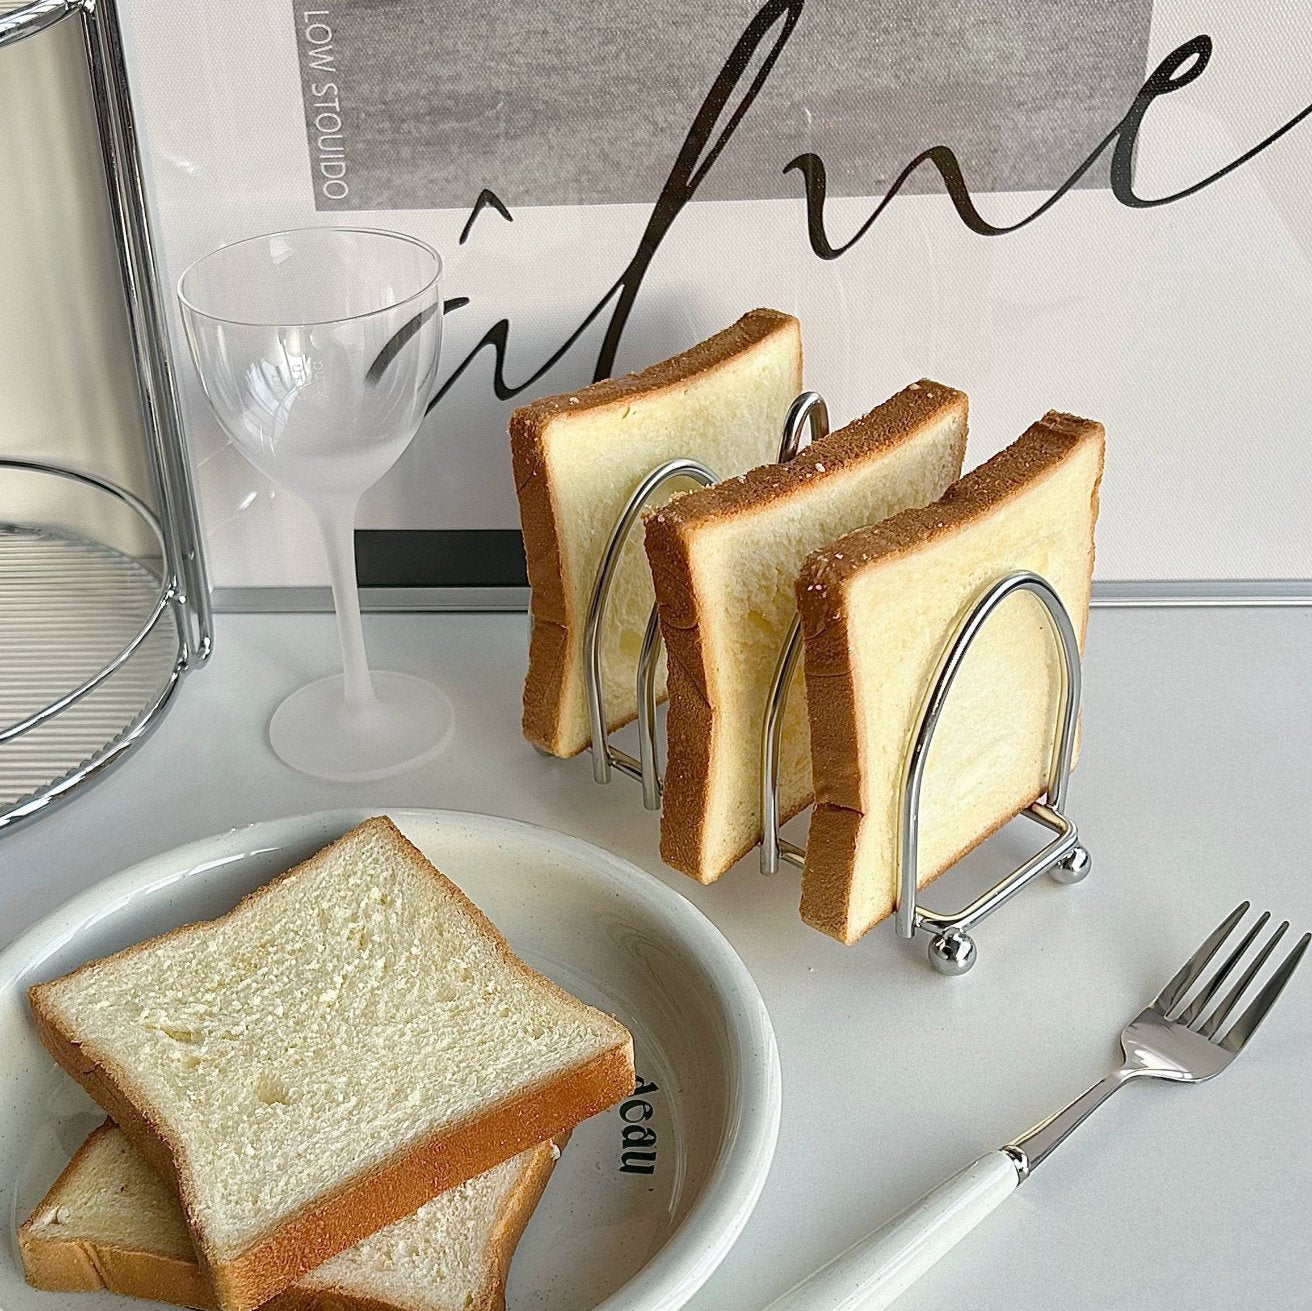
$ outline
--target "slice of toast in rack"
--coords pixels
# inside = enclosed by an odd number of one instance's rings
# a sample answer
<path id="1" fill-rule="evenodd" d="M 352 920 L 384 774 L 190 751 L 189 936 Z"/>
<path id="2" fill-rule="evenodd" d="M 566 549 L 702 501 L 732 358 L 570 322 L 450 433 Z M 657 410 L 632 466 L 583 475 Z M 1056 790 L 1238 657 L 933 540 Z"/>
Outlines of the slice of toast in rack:
<path id="1" fill-rule="evenodd" d="M 862 418 L 821 438 L 788 463 L 763 465 L 738 478 L 678 496 L 646 516 L 646 540 L 669 662 L 668 761 L 661 819 L 661 856 L 668 864 L 703 882 L 714 881 L 761 840 L 761 739 L 776 662 L 797 609 L 793 583 L 808 553 L 858 527 L 936 499 L 960 473 L 967 435 L 968 403 L 964 393 L 926 379 L 910 385 Z M 787 818 L 812 801 L 805 699 L 799 680 L 789 700 L 781 746 L 781 813 Z"/>
<path id="2" fill-rule="evenodd" d="M 1101 423 L 1051 411 L 1009 447 L 951 486 L 940 501 L 847 536 L 809 557 L 798 580 L 816 800 L 803 874 L 802 915 L 809 924 L 848 944 L 894 911 L 902 784 L 909 747 L 928 687 L 955 624 L 983 589 L 1012 571 L 1033 570 L 1052 583 L 1070 615 L 1084 647 L 1105 436 Z M 1045 792 L 1061 681 L 1060 657 L 1038 600 L 1022 592 L 1006 601 L 980 632 L 961 667 L 933 738 L 921 794 L 918 887 L 927 883 Z"/>
<path id="3" fill-rule="evenodd" d="M 721 477 L 735 475 L 775 456 L 787 411 L 802 386 L 802 348 L 799 321 L 775 310 L 757 309 L 690 350 L 636 374 L 600 382 L 571 393 L 544 398 L 514 411 L 509 426 L 531 595 L 532 628 L 522 727 L 528 740 L 555 756 L 575 756 L 591 743 L 583 665 L 583 635 L 591 594 L 607 540 L 630 495 L 654 468 L 675 458 L 693 458 Z M 636 668 L 654 591 L 636 531 L 622 552 L 601 637 L 601 680 L 610 730 L 636 716 Z"/>

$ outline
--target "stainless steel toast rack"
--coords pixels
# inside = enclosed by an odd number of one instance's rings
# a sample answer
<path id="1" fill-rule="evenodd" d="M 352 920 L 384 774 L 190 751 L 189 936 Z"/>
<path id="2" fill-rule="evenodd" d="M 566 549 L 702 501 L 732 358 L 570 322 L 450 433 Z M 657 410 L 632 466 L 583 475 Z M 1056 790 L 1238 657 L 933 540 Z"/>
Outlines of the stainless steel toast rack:
<path id="1" fill-rule="evenodd" d="M 1079 644 L 1071 618 L 1052 584 L 1035 572 L 1017 570 L 994 581 L 967 605 L 950 633 L 925 695 L 907 754 L 901 792 L 895 932 L 909 940 L 921 929 L 932 933 L 928 960 L 944 975 L 962 975 L 973 966 L 978 952 L 969 931 L 1044 872 L 1063 884 L 1079 882 L 1089 874 L 1093 861 L 1064 809 L 1080 708 L 1081 672 Z M 960 911 L 950 913 L 933 910 L 917 901 L 920 793 L 933 736 L 954 682 L 973 641 L 1000 604 L 1022 590 L 1039 600 L 1061 655 L 1061 687 L 1045 796 L 1020 812 L 1055 836 L 1040 850 Z M 656 606 L 649 616 L 637 668 L 638 759 L 610 743 L 601 682 L 600 639 L 605 611 L 620 553 L 643 508 L 674 479 L 691 478 L 706 487 L 718 480 L 709 469 L 694 460 L 681 458 L 656 467 L 635 490 L 615 524 L 598 569 L 585 626 L 584 653 L 594 781 L 608 784 L 615 769 L 641 782 L 644 807 L 659 811 L 662 791 L 656 732 L 656 670 L 662 643 Z M 779 761 L 784 712 L 802 650 L 801 619 L 795 618 L 777 661 L 761 744 L 763 838 L 760 850 L 761 874 L 774 875 L 782 861 L 802 869 L 806 851 L 780 836 Z M 803 392 L 789 408 L 778 458 L 782 464 L 828 432 L 828 411 L 821 395 Z"/>

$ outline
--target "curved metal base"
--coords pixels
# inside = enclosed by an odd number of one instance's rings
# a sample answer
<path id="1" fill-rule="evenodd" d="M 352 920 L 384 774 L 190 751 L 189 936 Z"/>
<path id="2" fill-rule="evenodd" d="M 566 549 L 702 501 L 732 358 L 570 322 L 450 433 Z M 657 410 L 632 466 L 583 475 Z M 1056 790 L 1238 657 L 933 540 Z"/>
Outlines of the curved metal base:
<path id="1" fill-rule="evenodd" d="M 147 736 L 167 706 L 183 673 L 190 667 L 185 608 L 175 577 L 94 539 L 35 524 L 0 522 L 0 830 L 44 811 L 108 769 Z M 118 502 L 148 528 L 166 559 L 166 536 L 151 510 L 130 493 L 96 476 L 40 462 L 0 456 L 0 468 L 70 481 Z"/>
<path id="2" fill-rule="evenodd" d="M 956 916 L 939 914 L 919 907 L 914 928 L 935 931 L 928 947 L 928 960 L 937 973 L 947 976 L 960 976 L 972 969 L 977 960 L 978 948 L 966 929 L 980 922 L 999 902 L 983 907 L 978 902 Z M 1045 863 L 1043 852 L 1021 869 L 1030 871 L 1016 886 L 1021 886 L 1044 872 L 1057 883 L 1067 885 L 1081 882 L 1092 870 L 1092 856 L 1083 845 L 1076 843 L 1054 859 L 1050 855 Z M 1002 885 L 1012 886 L 1005 879 Z"/>
<path id="3" fill-rule="evenodd" d="M 158 696 L 127 729 L 79 767 L 39 792 L 0 812 L 0 833 L 23 820 L 49 811 L 67 799 L 80 787 L 102 777 L 123 760 L 134 747 L 147 738 L 162 718 L 183 675 L 189 667 L 179 662 L 168 677 Z"/>

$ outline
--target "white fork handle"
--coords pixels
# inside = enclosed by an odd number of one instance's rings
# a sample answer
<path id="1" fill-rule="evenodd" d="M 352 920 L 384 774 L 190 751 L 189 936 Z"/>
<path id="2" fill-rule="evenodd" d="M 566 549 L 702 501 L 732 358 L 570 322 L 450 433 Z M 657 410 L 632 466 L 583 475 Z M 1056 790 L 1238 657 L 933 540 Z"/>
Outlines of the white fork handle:
<path id="1" fill-rule="evenodd" d="M 765 1311 L 878 1311 L 892 1302 L 1016 1189 L 1019 1179 L 1015 1160 L 1005 1152 L 994 1150 L 918 1200 L 883 1227 L 859 1241 L 768 1306 Z"/>

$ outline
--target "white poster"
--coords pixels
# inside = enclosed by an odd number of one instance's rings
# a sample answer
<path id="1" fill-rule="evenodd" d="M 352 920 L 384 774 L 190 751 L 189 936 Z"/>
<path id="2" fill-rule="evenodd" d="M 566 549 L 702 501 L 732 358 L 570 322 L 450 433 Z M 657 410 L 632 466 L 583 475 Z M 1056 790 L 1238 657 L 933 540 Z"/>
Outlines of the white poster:
<path id="1" fill-rule="evenodd" d="M 505 421 L 516 403 L 663 359 L 762 304 L 797 313 L 804 328 L 807 379 L 842 423 L 924 374 L 968 391 L 972 404 L 970 464 L 1000 450 L 1049 407 L 1102 419 L 1109 435 L 1097 564 L 1099 580 L 1309 579 L 1312 380 L 1312 12 L 1303 1 L 1111 0 L 848 2 L 841 0 L 680 0 L 647 6 L 588 0 L 515 0 L 499 5 L 408 0 L 126 0 L 125 33 L 166 280 L 213 247 L 256 233 L 317 222 L 395 228 L 432 242 L 446 259 L 443 381 L 420 436 L 361 508 L 362 581 L 399 586 L 516 584 L 522 576 Z M 301 587 L 326 581 L 311 516 L 255 473 L 214 427 L 176 336 L 212 575 L 218 588 Z"/>

